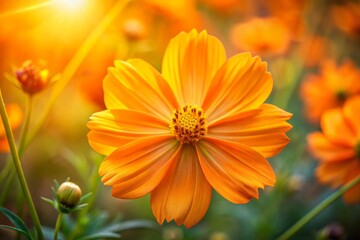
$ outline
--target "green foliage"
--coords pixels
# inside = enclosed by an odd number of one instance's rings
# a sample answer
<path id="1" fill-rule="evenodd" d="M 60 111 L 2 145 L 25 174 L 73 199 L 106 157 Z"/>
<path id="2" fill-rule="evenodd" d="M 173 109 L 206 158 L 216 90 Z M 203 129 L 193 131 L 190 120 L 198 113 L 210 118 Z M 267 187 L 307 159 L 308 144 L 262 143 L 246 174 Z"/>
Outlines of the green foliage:
<path id="1" fill-rule="evenodd" d="M 0 225 L 0 228 L 4 228 L 11 229 L 25 235 L 28 240 L 32 240 L 34 238 L 32 238 L 29 230 L 21 218 L 11 211 L 3 207 L 0 207 L 0 212 L 4 214 L 10 222 L 14 224 L 14 228 L 13 226 L 4 225 Z"/>

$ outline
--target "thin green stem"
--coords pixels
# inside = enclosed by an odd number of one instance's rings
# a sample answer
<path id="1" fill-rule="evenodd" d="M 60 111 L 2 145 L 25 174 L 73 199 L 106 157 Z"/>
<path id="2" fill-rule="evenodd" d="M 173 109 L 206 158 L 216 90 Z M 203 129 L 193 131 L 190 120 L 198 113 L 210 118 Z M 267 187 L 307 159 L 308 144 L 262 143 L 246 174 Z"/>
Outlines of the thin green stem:
<path id="1" fill-rule="evenodd" d="M 360 176 L 358 176 L 358 177 L 352 180 L 352 181 L 340 188 L 335 192 L 319 204 L 303 217 L 290 228 L 279 237 L 278 236 L 277 240 L 284 240 L 288 239 L 292 236 L 299 230 L 307 223 L 316 216 L 320 213 L 327 207 L 346 192 L 357 184 L 360 183 Z"/>
<path id="2" fill-rule="evenodd" d="M 13 168 L 13 164 L 10 156 L 7 160 L 6 158 L 6 163 L 0 174 L 0 182 L 5 184 L 4 185 L 2 188 L 2 190 L 0 196 L 0 206 L 3 206 L 5 200 L 9 192 L 9 189 L 11 184 L 8 184 L 7 183 L 9 178 L 9 175 L 14 173 Z M 8 185 L 7 187 L 6 184 Z"/>
<path id="3" fill-rule="evenodd" d="M 59 212 L 59 215 L 58 215 L 55 227 L 54 234 L 54 238 L 52 239 L 57 240 L 58 238 L 58 234 L 61 227 L 62 220 L 63 214 L 62 212 Z"/>
<path id="4" fill-rule="evenodd" d="M 30 119 L 31 119 L 32 107 L 32 96 L 28 95 L 27 96 L 27 102 L 25 110 L 25 114 L 24 121 L 22 126 L 21 133 L 19 138 L 18 153 L 20 159 L 20 161 L 23 154 L 25 147 L 26 139 L 29 127 Z M 7 177 L 3 182 L 4 182 L 2 195 L 0 197 L 0 205 L 4 205 L 3 204 L 7 197 L 9 193 L 10 187 L 11 186 L 13 182 L 15 177 L 15 174 L 12 163 L 3 175 Z M 10 158 L 8 162 L 11 162 Z M 21 194 L 19 198 L 22 198 Z M 20 200 L 20 202 L 24 202 L 22 201 Z"/>
<path id="5" fill-rule="evenodd" d="M 4 182 L 5 178 L 6 179 L 12 168 L 12 163 L 10 159 L 11 158 L 7 159 L 7 160 L 4 167 L 3 168 L 0 173 L 0 182 Z M 1 207 L 1 203 L 0 205 Z"/>
<path id="6" fill-rule="evenodd" d="M 28 205 L 29 212 L 34 222 L 36 230 L 38 235 L 38 239 L 42 240 L 44 239 L 39 218 L 36 211 L 25 177 L 22 168 L 17 150 L 17 149 L 9 121 L 6 110 L 5 105 L 2 94 L 1 89 L 0 90 L 0 112 L 4 127 L 7 137 L 16 172 L 26 201 Z"/>
<path id="7" fill-rule="evenodd" d="M 20 134 L 19 141 L 18 153 L 20 157 L 22 156 L 25 148 L 27 135 L 29 129 L 30 121 L 32 113 L 32 108 L 33 98 L 31 95 L 27 95 L 27 104 L 26 108 L 25 117 L 22 129 Z"/>
<path id="8" fill-rule="evenodd" d="M 83 209 L 81 211 L 78 216 L 73 229 L 69 237 L 70 240 L 75 239 L 79 235 L 77 234 L 81 233 L 84 227 L 83 221 L 87 216 L 89 209 L 91 209 L 95 202 L 97 194 L 99 187 L 99 176 L 97 172 L 98 171 L 94 169 L 91 175 L 91 179 L 90 183 L 91 183 L 89 191 L 93 194 L 91 196 L 87 206 Z M 98 169 L 97 166 L 96 169 Z"/>
<path id="9" fill-rule="evenodd" d="M 85 58 L 101 36 L 107 28 L 115 19 L 128 3 L 131 0 L 118 0 L 115 4 L 109 11 L 98 25 L 94 29 L 85 40 L 74 55 L 66 66 L 62 74 L 61 80 L 58 81 L 50 97 L 49 102 L 46 107 L 43 114 L 39 118 L 37 123 L 29 136 L 29 140 L 33 139 L 33 138 L 43 125 L 52 108 L 58 97 L 68 83 L 73 77 L 79 67 Z"/>

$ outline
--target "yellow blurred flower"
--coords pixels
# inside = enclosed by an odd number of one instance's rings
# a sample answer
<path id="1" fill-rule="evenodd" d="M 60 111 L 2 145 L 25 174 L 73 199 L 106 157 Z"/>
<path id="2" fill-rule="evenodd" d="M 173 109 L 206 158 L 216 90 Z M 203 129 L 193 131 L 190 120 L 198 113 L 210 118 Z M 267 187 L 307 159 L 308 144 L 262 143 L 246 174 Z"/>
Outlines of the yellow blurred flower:
<path id="1" fill-rule="evenodd" d="M 290 42 L 290 36 L 289 32 L 287 28 L 283 23 L 283 22 L 275 18 L 253 18 L 243 23 L 239 23 L 233 26 L 230 33 L 231 43 L 237 48 L 242 51 L 249 51 L 254 54 L 263 55 L 277 55 L 285 53 L 289 46 Z"/>
<path id="2" fill-rule="evenodd" d="M 264 102 L 272 90 L 273 82 L 266 65 L 259 57 L 252 57 L 249 53 L 241 54 L 226 59 L 225 49 L 219 40 L 203 31 L 199 33 L 195 29 L 189 33 L 181 33 L 171 40 L 165 53 L 161 74 L 149 64 L 139 59 L 115 62 L 115 67 L 110 68 L 104 82 L 105 103 L 108 110 L 98 112 L 92 115 L 88 124 L 90 130 L 88 137 L 90 145 L 98 152 L 108 156 L 101 164 L 99 172 L 105 185 L 112 186 L 112 196 L 127 199 L 138 198 L 150 193 L 150 199 L 153 212 L 159 223 L 174 220 L 178 225 L 183 224 L 187 227 L 191 227 L 200 221 L 207 211 L 210 203 L 212 188 L 225 198 L 234 203 L 241 204 L 249 202 L 251 198 L 258 198 L 258 188 L 275 185 L 275 175 L 266 158 L 274 156 L 284 148 L 289 140 L 285 134 L 292 126 L 285 121 L 291 118 L 291 114 Z"/>
<path id="3" fill-rule="evenodd" d="M 321 115 L 327 110 L 342 105 L 347 98 L 355 94 L 360 94 L 360 70 L 354 65 L 352 61 L 348 60 L 339 66 L 337 66 L 333 61 L 329 60 L 322 63 L 321 73 L 316 75 L 312 74 L 306 77 L 302 84 L 300 91 L 300 95 L 304 103 L 305 111 L 305 115 L 310 122 L 317 123 L 320 119 Z"/>
<path id="4" fill-rule="evenodd" d="M 316 132 L 308 135 L 308 142 L 311 153 L 319 160 L 320 164 L 316 172 L 318 179 L 323 183 L 329 184 L 333 187 L 338 187 L 347 183 L 360 175 L 360 96 L 354 96 L 346 101 L 343 108 L 339 107 L 326 111 L 321 118 L 321 124 L 322 132 Z M 360 184 L 357 185 L 344 193 L 344 200 L 348 203 L 355 203 L 360 202 Z"/>
<path id="5" fill-rule="evenodd" d="M 6 107 L 7 114 L 9 119 L 10 123 L 12 129 L 15 129 L 19 127 L 23 119 L 23 113 L 20 107 L 16 104 L 7 104 Z M 0 119 L 0 152 L 9 152 L 9 147 L 7 138 L 5 130 L 3 124 L 1 117 Z"/>

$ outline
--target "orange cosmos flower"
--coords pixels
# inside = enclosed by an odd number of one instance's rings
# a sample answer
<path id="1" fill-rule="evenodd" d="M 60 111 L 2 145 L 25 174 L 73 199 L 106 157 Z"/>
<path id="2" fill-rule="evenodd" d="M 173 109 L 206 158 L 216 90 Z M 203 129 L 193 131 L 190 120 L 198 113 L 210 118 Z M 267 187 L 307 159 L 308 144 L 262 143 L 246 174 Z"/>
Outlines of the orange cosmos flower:
<path id="1" fill-rule="evenodd" d="M 290 43 L 290 35 L 288 30 L 286 26 L 279 20 L 275 18 L 253 18 L 246 22 L 237 24 L 232 27 L 230 35 L 231 40 L 234 46 L 240 50 L 244 50 L 252 52 L 253 54 L 268 55 L 272 55 L 283 54 L 287 50 Z"/>
<path id="2" fill-rule="evenodd" d="M 212 188 L 229 201 L 239 204 L 246 203 L 252 198 L 258 198 L 258 188 L 275 185 L 275 174 L 266 159 L 280 152 L 289 141 L 285 134 L 292 126 L 285 121 L 291 118 L 290 114 L 270 104 L 264 104 L 272 89 L 273 81 L 266 69 L 266 64 L 258 57 L 252 57 L 249 53 L 239 54 L 227 60 L 223 46 L 219 40 L 203 31 L 193 30 L 189 33 L 181 33 L 171 40 L 164 56 L 161 74 L 150 65 L 139 59 L 115 62 L 115 67 L 110 68 L 104 82 L 105 103 L 108 110 L 98 112 L 92 115 L 88 124 L 90 130 L 88 137 L 90 145 L 98 152 L 109 156 L 101 164 L 99 172 L 105 185 L 112 186 L 112 196 L 127 199 L 138 198 L 150 193 L 152 210 L 159 223 L 172 220 L 187 227 L 193 226 L 205 215 L 210 203 Z"/>
<path id="3" fill-rule="evenodd" d="M 343 103 L 349 96 L 360 93 L 360 72 L 350 60 L 346 60 L 342 65 L 338 66 L 332 61 L 327 61 L 322 64 L 321 74 L 317 75 L 310 75 L 306 78 L 301 87 L 300 92 L 301 97 L 304 102 L 305 108 L 306 116 L 311 122 L 315 123 L 319 121 L 321 116 L 326 110 L 342 105 Z"/>
<path id="4" fill-rule="evenodd" d="M 15 129 L 19 127 L 22 121 L 23 117 L 22 111 L 21 111 L 20 107 L 16 104 L 8 104 L 7 106 L 6 104 L 6 109 L 7 113 L 10 123 L 12 129 Z M 9 147 L 5 130 L 3 124 L 1 117 L 0 120 L 0 152 L 9 152 Z"/>
<path id="5" fill-rule="evenodd" d="M 333 7 L 332 12 L 332 16 L 337 27 L 345 33 L 353 37 L 360 37 L 360 3 L 349 2 L 341 6 L 337 6 Z"/>
<path id="6" fill-rule="evenodd" d="M 316 174 L 320 182 L 328 184 L 334 187 L 346 184 L 356 177 L 360 175 L 360 124 L 359 120 L 360 114 L 360 96 L 354 96 L 346 101 L 343 108 L 340 107 L 329 110 L 322 115 L 321 122 L 322 133 L 316 132 L 308 135 L 308 143 L 311 153 L 321 162 L 317 169 Z M 360 202 L 360 184 L 358 184 L 344 194 L 344 200 L 348 203 Z"/>

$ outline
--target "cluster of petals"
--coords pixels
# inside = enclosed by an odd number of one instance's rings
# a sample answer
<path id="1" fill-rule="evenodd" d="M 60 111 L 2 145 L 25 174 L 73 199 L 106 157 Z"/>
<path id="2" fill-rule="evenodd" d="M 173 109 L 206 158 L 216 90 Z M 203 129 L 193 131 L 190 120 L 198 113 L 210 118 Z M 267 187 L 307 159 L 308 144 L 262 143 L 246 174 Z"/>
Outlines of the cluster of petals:
<path id="1" fill-rule="evenodd" d="M 88 124 L 90 130 L 88 137 L 90 145 L 98 152 L 108 156 L 101 164 L 99 172 L 105 185 L 112 186 L 112 196 L 124 199 L 134 199 L 150 194 L 151 207 L 155 216 L 159 223 L 172 220 L 187 227 L 193 226 L 203 218 L 210 204 L 213 189 L 226 199 L 237 204 L 247 203 L 252 198 L 258 198 L 258 189 L 275 185 L 275 173 L 266 158 L 272 157 L 281 151 L 289 141 L 285 133 L 292 128 L 288 122 L 292 115 L 273 105 L 263 103 L 272 91 L 273 81 L 267 70 L 267 65 L 258 57 L 252 57 L 250 53 L 242 53 L 227 59 L 222 43 L 205 31 L 199 32 L 193 30 L 188 33 L 182 32 L 171 40 L 164 55 L 161 73 L 149 64 L 139 59 L 133 59 L 126 61 L 115 61 L 115 66 L 109 68 L 108 73 L 104 80 L 104 96 L 107 109 L 93 114 Z M 206 115 L 207 132 L 198 142 L 181 143 L 169 128 L 174 111 L 189 104 Z"/>
<path id="2" fill-rule="evenodd" d="M 289 46 L 291 39 L 290 33 L 286 25 L 280 20 L 276 18 L 252 18 L 247 21 L 236 24 L 232 27 L 230 34 L 231 41 L 235 47 L 242 51 L 249 51 L 254 54 L 265 55 L 277 55 L 285 53 Z"/>
<path id="3" fill-rule="evenodd" d="M 322 63 L 320 74 L 312 74 L 307 77 L 302 84 L 300 91 L 300 95 L 304 103 L 305 111 L 305 115 L 310 122 L 318 123 L 321 117 L 324 112 L 335 107 L 342 106 L 345 100 L 351 96 L 360 94 L 360 71 L 351 60 L 347 60 L 340 65 L 337 65 L 334 61 L 328 60 Z"/>
<path id="4" fill-rule="evenodd" d="M 336 5 L 332 8 L 331 15 L 337 27 L 345 33 L 352 37 L 356 38 L 360 38 L 360 31 L 359 33 L 360 25 L 359 19 L 360 17 L 360 4 L 357 2 L 353 2 L 349 1 L 344 4 L 340 5 Z"/>
<path id="5" fill-rule="evenodd" d="M 321 118 L 321 126 L 322 132 L 315 132 L 308 135 L 308 143 L 311 153 L 318 159 L 320 164 L 317 169 L 316 174 L 320 182 L 331 185 L 333 187 L 338 187 L 349 182 L 360 175 L 360 124 L 359 120 L 360 116 L 360 96 L 355 96 L 348 99 L 345 103 L 343 107 L 339 107 L 326 111 Z M 353 203 L 360 202 L 360 184 L 358 184 L 344 194 L 344 200 L 348 203 Z"/>

